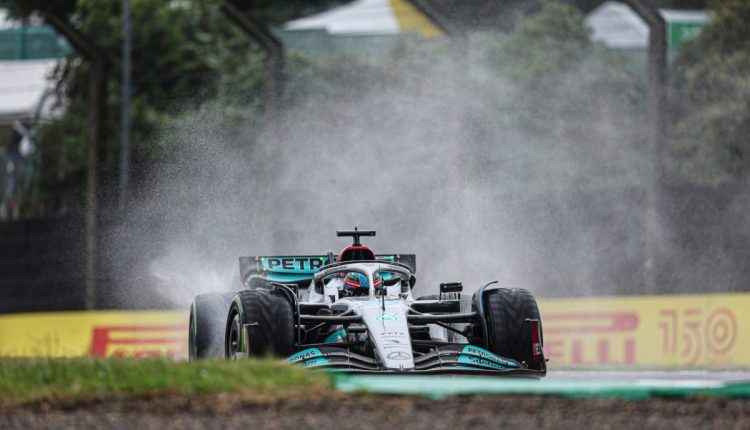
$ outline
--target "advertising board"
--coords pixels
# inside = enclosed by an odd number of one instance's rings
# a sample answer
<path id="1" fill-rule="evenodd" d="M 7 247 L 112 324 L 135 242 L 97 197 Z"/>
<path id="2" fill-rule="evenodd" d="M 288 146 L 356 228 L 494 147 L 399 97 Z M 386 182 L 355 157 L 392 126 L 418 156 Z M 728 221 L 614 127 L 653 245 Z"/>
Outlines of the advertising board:
<path id="1" fill-rule="evenodd" d="M 0 316 L 0 356 L 33 356 L 56 357 L 93 356 L 148 357 L 158 356 L 187 357 L 187 341 L 188 313 L 181 311 L 92 311 L 90 312 L 63 312 L 12 314 Z"/>
<path id="2" fill-rule="evenodd" d="M 584 367 L 601 366 L 616 367 L 717 368 L 750 367 L 750 294 L 730 294 L 612 297 L 606 298 L 546 299 L 539 300 L 544 332 L 544 349 L 550 367 Z M 64 312 L 2 315 L 0 319 L 0 356 L 36 356 L 55 357 L 90 356 L 149 357 L 160 356 L 183 358 L 187 356 L 187 337 L 188 315 L 182 311 L 98 311 L 94 312 Z"/>
<path id="3" fill-rule="evenodd" d="M 544 325 L 545 353 L 551 365 L 579 366 L 606 365 L 610 366 L 707 367 L 750 367 L 750 294 L 712 294 L 708 295 L 614 297 L 610 298 L 560 299 L 541 300 L 539 304 Z"/>

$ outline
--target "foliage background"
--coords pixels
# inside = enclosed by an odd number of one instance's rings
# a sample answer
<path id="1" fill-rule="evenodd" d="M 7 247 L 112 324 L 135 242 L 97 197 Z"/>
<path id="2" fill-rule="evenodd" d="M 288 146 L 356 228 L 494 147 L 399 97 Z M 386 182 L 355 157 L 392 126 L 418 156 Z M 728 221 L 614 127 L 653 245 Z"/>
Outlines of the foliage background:
<path id="1" fill-rule="evenodd" d="M 750 59 L 750 2 L 739 0 L 715 1 L 710 4 L 711 23 L 705 27 L 697 38 L 688 42 L 679 53 L 672 70 L 672 95 L 671 99 L 672 119 L 669 144 L 672 150 L 674 179 L 713 184 L 739 180 L 745 182 L 750 172 Z"/>
<path id="2" fill-rule="evenodd" d="M 390 229 L 390 236 L 376 247 L 419 252 L 425 287 L 450 278 L 480 283 L 496 275 L 503 283 L 531 288 L 543 295 L 628 294 L 644 291 L 645 198 L 647 171 L 646 73 L 644 64 L 592 42 L 581 12 L 559 1 L 546 1 L 502 32 L 483 25 L 469 35 L 466 64 L 452 54 L 450 41 L 402 37 L 383 58 L 360 58 L 356 54 L 318 55 L 287 51 L 282 111 L 274 121 L 281 135 L 274 137 L 265 121 L 262 96 L 264 55 L 207 0 L 134 0 L 135 56 L 133 106 L 133 199 L 125 212 L 103 211 L 102 245 L 103 275 L 119 296 L 110 303 L 133 305 L 133 296 L 155 281 L 134 276 L 155 276 L 170 305 L 177 305 L 209 285 L 229 285 L 236 280 L 236 256 L 277 252 L 322 252 L 334 243 L 329 232 L 343 226 L 368 223 Z M 712 20 L 700 37 L 684 46 L 670 67 L 669 116 L 665 183 L 660 202 L 661 225 L 658 284 L 661 292 L 747 289 L 750 268 L 745 264 L 750 241 L 746 212 L 750 205 L 747 183 L 748 71 L 748 6 L 741 0 L 711 3 Z M 45 125 L 38 140 L 43 208 L 35 215 L 54 215 L 83 208 L 87 64 L 73 55 L 55 75 L 66 109 L 64 115 Z M 119 70 L 119 0 L 84 0 L 60 3 L 73 20 L 111 53 L 113 71 Z M 115 201 L 119 140 L 119 73 L 114 72 L 108 88 L 108 131 L 101 162 L 104 207 Z M 287 3 L 268 2 L 262 16 L 273 24 L 309 11 L 303 1 L 289 10 Z M 47 3 L 23 2 L 25 14 Z M 155 306 L 151 296 L 141 296 L 138 306 Z"/>

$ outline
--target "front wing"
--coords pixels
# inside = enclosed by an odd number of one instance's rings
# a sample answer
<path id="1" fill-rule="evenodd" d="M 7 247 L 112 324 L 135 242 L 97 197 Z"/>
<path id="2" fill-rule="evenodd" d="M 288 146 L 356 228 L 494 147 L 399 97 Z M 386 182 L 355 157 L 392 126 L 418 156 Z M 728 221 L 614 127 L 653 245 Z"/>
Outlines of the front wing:
<path id="1" fill-rule="evenodd" d="M 537 378 L 545 376 L 547 370 L 533 370 L 514 360 L 503 358 L 484 349 L 473 345 L 459 344 L 452 344 L 438 347 L 431 352 L 414 357 L 415 369 L 404 371 L 385 370 L 381 367 L 376 359 L 351 352 L 346 348 L 326 346 L 305 349 L 289 357 L 287 361 L 293 364 L 308 368 L 320 368 L 351 373 L 426 374 L 489 374 L 501 376 L 512 376 Z"/>

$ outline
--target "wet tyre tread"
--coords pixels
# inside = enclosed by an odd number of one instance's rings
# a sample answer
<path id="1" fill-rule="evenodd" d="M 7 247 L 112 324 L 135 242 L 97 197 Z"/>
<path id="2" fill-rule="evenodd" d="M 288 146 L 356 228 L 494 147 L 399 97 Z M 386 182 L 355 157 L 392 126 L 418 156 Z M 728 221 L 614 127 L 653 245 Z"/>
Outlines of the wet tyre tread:
<path id="1" fill-rule="evenodd" d="M 533 296 L 527 289 L 500 289 L 488 290 L 485 297 L 485 310 L 488 326 L 488 333 L 490 350 L 498 355 L 525 362 L 533 369 L 532 356 L 532 342 L 531 331 L 525 319 L 537 319 L 541 321 L 537 303 Z"/>
<path id="2" fill-rule="evenodd" d="M 237 293 L 235 298 L 239 297 L 243 307 L 241 324 L 251 324 L 248 333 L 249 356 L 261 356 L 269 352 L 277 356 L 287 356 L 294 352 L 294 324 L 292 307 L 290 303 L 285 297 L 268 290 L 244 290 Z"/>

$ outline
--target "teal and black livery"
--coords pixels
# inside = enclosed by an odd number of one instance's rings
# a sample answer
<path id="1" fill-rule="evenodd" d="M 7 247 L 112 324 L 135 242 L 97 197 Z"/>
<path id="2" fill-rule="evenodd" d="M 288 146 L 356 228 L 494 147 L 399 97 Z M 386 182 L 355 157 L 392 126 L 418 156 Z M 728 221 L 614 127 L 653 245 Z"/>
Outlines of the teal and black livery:
<path id="1" fill-rule="evenodd" d="M 316 367 L 329 364 L 329 360 L 324 355 L 318 348 L 309 348 L 294 354 L 287 359 L 289 363 L 298 365 L 304 367 Z"/>
<path id="2" fill-rule="evenodd" d="M 270 282 L 302 284 L 311 281 L 314 275 L 320 268 L 337 262 L 338 257 L 327 255 L 299 255 L 295 256 L 267 256 L 239 257 L 241 279 L 246 283 L 253 278 L 259 278 Z M 376 260 L 388 263 L 400 263 L 408 266 L 414 273 L 416 269 L 416 256 L 412 254 L 380 254 L 376 255 Z M 388 280 L 389 275 L 384 273 L 383 278 Z"/>
<path id="3" fill-rule="evenodd" d="M 490 372 L 501 373 L 525 371 L 525 366 L 514 360 L 502 357 L 479 346 L 468 344 L 454 344 L 440 347 L 430 353 L 415 358 L 416 371 L 449 373 L 453 370 L 458 370 L 476 373 Z"/>
<path id="4" fill-rule="evenodd" d="M 521 367 L 517 362 L 502 358 L 480 347 L 472 345 L 467 345 L 463 347 L 456 361 L 458 363 L 497 370 L 510 369 L 517 369 Z"/>
<path id="5" fill-rule="evenodd" d="M 326 343 L 335 343 L 340 341 L 344 341 L 348 338 L 348 334 L 346 330 L 342 328 L 341 328 L 337 330 L 336 330 L 331 333 L 325 338 L 323 342 Z"/>
<path id="6" fill-rule="evenodd" d="M 439 348 L 431 353 L 415 357 L 415 371 L 423 373 L 448 373 L 459 371 L 477 374 L 484 373 L 506 374 L 525 371 L 524 366 L 516 361 L 501 357 L 483 348 L 473 345 L 447 345 Z M 305 349 L 288 357 L 287 362 L 303 367 L 319 367 L 335 369 L 342 371 L 369 371 L 377 373 L 377 360 L 369 358 L 345 349 L 334 347 L 334 343 L 329 347 L 314 347 Z"/>

